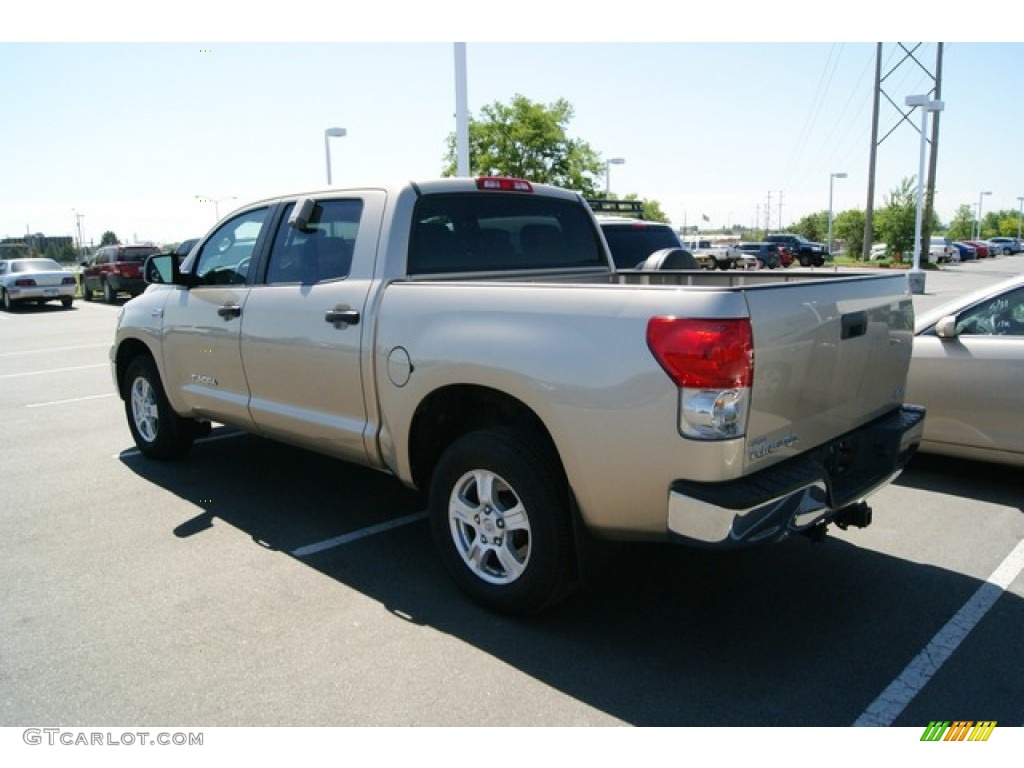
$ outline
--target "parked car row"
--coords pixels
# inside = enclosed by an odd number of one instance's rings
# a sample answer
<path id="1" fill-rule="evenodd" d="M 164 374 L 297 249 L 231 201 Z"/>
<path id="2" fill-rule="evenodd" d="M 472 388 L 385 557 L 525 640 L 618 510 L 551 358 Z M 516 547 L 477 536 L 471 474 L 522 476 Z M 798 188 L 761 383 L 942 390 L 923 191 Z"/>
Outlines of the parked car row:
<path id="1" fill-rule="evenodd" d="M 994 257 L 998 255 L 1009 255 L 1022 253 L 1022 242 L 1016 238 L 1006 237 L 999 237 L 982 240 L 955 241 L 943 236 L 936 236 L 931 238 L 928 256 L 929 263 L 956 263 L 973 259 Z M 870 250 L 870 260 L 877 260 L 889 258 L 893 255 L 886 243 L 874 243 Z"/>

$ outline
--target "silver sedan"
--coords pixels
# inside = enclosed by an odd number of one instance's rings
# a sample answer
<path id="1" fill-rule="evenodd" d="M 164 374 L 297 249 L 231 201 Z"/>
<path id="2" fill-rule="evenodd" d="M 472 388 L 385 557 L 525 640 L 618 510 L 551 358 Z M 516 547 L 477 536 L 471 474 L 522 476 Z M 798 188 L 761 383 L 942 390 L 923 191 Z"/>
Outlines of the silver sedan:
<path id="1" fill-rule="evenodd" d="M 65 308 L 71 308 L 77 287 L 75 276 L 63 269 L 55 260 L 47 258 L 20 258 L 0 261 L 0 303 L 6 311 L 12 311 L 15 305 L 22 302 L 33 302 L 42 303 L 53 300 L 60 301 Z"/>
<path id="2" fill-rule="evenodd" d="M 922 314 L 917 320 L 906 398 L 907 402 L 923 405 L 927 410 L 921 451 L 977 460 L 1024 466 L 1024 276 L 1017 276 Z"/>

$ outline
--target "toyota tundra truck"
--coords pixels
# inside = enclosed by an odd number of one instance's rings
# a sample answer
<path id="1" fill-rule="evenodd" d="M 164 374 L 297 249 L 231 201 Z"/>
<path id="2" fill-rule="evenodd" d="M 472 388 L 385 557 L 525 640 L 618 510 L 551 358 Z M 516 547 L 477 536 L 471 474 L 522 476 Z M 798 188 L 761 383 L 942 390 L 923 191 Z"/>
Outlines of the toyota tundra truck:
<path id="1" fill-rule="evenodd" d="M 436 549 L 455 582 L 474 600 L 502 612 L 533 613 L 569 595 L 580 585 L 580 544 L 596 540 L 671 541 L 690 546 L 725 549 L 871 522 L 866 498 L 899 474 L 921 440 L 924 412 L 903 402 L 913 331 L 912 303 L 905 275 L 778 274 L 647 268 L 617 270 L 592 212 L 580 194 L 515 178 L 445 179 L 289 195 L 247 205 L 216 225 L 185 257 L 162 253 L 146 262 L 147 291 L 122 306 L 109 359 L 134 443 L 147 458 L 178 459 L 213 421 L 383 471 L 425 494 Z"/>

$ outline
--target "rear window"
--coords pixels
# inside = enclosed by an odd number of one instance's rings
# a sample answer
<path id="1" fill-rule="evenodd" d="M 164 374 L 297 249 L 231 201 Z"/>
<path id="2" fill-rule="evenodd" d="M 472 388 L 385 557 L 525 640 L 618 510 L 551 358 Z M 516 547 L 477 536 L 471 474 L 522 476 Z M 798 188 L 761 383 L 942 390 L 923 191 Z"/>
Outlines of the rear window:
<path id="1" fill-rule="evenodd" d="M 29 272 L 50 271 L 48 270 L 59 271 L 63 268 L 55 261 L 48 259 L 30 259 L 32 260 L 16 261 L 11 262 L 11 272 Z"/>
<path id="2" fill-rule="evenodd" d="M 146 246 L 134 247 L 130 246 L 121 248 L 116 259 L 120 261 L 140 262 L 144 261 L 148 256 L 160 253 L 160 249 L 154 246 Z"/>
<path id="3" fill-rule="evenodd" d="M 667 248 L 680 248 L 680 241 L 671 227 L 637 224 L 633 225 L 609 225 L 601 227 L 617 269 L 634 269 L 654 252 Z"/>
<path id="4" fill-rule="evenodd" d="M 424 195 L 417 203 L 410 243 L 407 272 L 414 274 L 593 267 L 607 266 L 589 211 L 578 203 L 544 196 L 492 193 Z"/>

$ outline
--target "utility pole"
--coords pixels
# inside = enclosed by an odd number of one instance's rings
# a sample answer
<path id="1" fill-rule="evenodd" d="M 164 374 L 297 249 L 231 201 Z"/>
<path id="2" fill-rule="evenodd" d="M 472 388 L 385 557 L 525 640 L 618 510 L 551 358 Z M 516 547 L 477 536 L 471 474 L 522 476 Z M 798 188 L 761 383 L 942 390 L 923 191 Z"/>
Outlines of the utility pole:
<path id="1" fill-rule="evenodd" d="M 782 222 L 783 195 L 782 190 L 779 191 L 778 214 L 778 231 L 783 231 Z"/>
<path id="2" fill-rule="evenodd" d="M 865 216 L 865 225 L 861 257 L 864 262 L 869 260 L 871 247 L 873 239 L 873 212 L 877 149 L 878 143 L 878 122 L 881 86 L 882 43 L 877 43 L 872 119 L 871 142 L 869 157 L 867 200 Z"/>
<path id="3" fill-rule="evenodd" d="M 767 194 L 767 202 L 765 218 L 765 231 L 766 233 L 770 231 L 770 220 L 771 199 L 772 195 L 770 189 Z"/>
<path id="4" fill-rule="evenodd" d="M 934 111 L 932 115 L 932 125 L 930 154 L 927 185 L 922 233 L 921 253 L 927 255 L 930 250 L 930 241 L 932 230 L 932 223 L 934 216 L 934 200 L 939 132 L 939 126 L 941 111 Z M 939 42 L 937 46 L 935 77 L 934 100 L 941 100 L 942 61 L 943 55 L 943 43 Z"/>
<path id="5" fill-rule="evenodd" d="M 869 163 L 867 202 L 862 258 L 866 261 L 869 257 L 873 231 L 873 217 L 876 159 L 877 148 L 904 122 L 919 131 L 919 129 L 909 117 L 916 107 L 907 110 L 903 109 L 905 93 L 895 100 L 883 90 L 882 83 L 895 73 L 905 64 L 913 64 L 936 84 L 925 94 L 935 93 L 934 99 L 938 99 L 939 87 L 938 77 L 930 72 L 915 56 L 922 43 L 909 44 L 900 42 L 895 44 L 904 53 L 897 62 L 883 75 L 881 71 L 883 43 L 877 43 L 874 100 L 872 123 L 872 133 Z M 900 117 L 884 136 L 878 139 L 879 106 L 882 95 L 899 113 Z M 937 59 L 941 68 L 942 43 L 939 43 Z M 932 137 L 937 137 L 937 126 L 933 125 Z M 932 164 L 936 162 L 935 150 L 933 145 Z M 934 165 L 930 175 L 934 178 Z"/>

